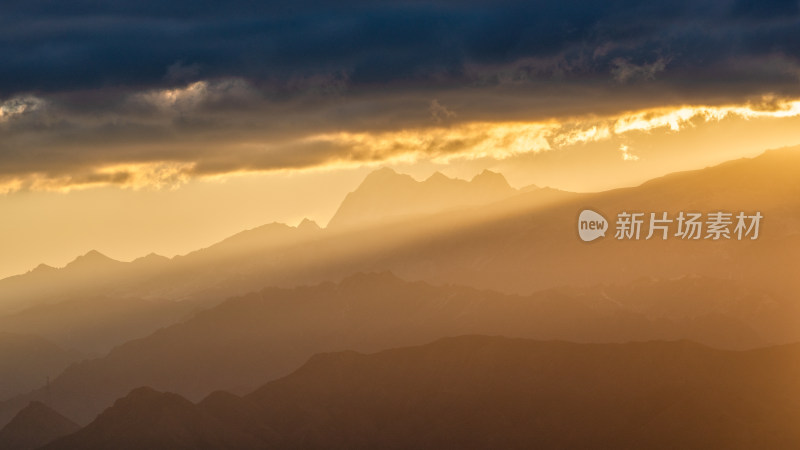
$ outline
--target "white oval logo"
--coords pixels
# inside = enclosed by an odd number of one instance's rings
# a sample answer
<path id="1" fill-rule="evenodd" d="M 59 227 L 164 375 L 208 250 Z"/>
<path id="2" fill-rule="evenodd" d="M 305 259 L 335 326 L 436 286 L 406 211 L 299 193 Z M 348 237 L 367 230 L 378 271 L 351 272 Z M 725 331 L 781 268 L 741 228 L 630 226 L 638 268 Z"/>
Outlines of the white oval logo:
<path id="1" fill-rule="evenodd" d="M 608 222 L 602 215 L 592 210 L 587 209 L 580 212 L 578 220 L 578 230 L 580 238 L 585 242 L 589 242 L 604 236 L 608 228 Z"/>

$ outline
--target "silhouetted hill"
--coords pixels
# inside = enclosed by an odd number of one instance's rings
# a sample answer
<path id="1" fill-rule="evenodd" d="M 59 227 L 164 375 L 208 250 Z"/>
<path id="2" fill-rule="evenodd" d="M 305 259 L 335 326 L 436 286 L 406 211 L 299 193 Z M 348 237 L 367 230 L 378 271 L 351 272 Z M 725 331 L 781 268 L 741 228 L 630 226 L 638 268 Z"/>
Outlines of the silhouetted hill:
<path id="1" fill-rule="evenodd" d="M 69 365 L 82 357 L 78 352 L 66 350 L 38 336 L 0 332 L 0 400 L 4 400 L 13 396 L 44 386 L 48 377 L 54 378 Z"/>
<path id="2" fill-rule="evenodd" d="M 408 175 L 399 174 L 389 168 L 383 168 L 369 174 L 357 189 L 347 195 L 327 226 L 333 229 L 351 227 L 362 227 L 409 217 L 440 212 L 445 210 L 485 204 L 504 199 L 518 193 L 515 189 L 511 188 L 502 175 L 487 170 L 476 176 L 470 181 L 449 178 L 438 172 L 420 183 Z"/>
<path id="3" fill-rule="evenodd" d="M 91 250 L 84 255 L 80 256 L 65 266 L 65 270 L 75 272 L 92 272 L 100 274 L 100 273 L 108 271 L 112 268 L 121 264 L 121 262 L 112 259 L 95 250 Z"/>
<path id="4" fill-rule="evenodd" d="M 760 345 L 766 340 L 741 317 L 729 314 L 725 308 L 711 308 L 699 314 L 648 317 L 616 299 L 633 302 L 633 297 L 624 287 L 598 288 L 575 292 L 551 290 L 524 297 L 453 286 L 433 286 L 422 282 L 408 283 L 388 273 L 354 275 L 337 284 L 329 283 L 292 289 L 268 288 L 260 292 L 227 301 L 184 322 L 158 331 L 150 336 L 121 345 L 105 357 L 73 365 L 51 383 L 50 390 L 53 405 L 82 423 L 87 423 L 114 400 L 137 386 L 146 385 L 159 390 L 175 392 L 196 401 L 215 389 L 234 389 L 239 392 L 290 372 L 315 353 L 347 349 L 372 351 L 427 342 L 441 337 L 468 334 L 489 334 L 542 339 L 562 339 L 581 342 L 618 342 L 660 339 L 693 339 L 723 347 L 744 348 Z M 42 398 L 42 390 L 0 403 L 0 423 L 30 400 Z M 708 297 L 695 297 L 697 303 L 709 303 L 714 297 L 714 290 L 704 290 Z"/>
<path id="5" fill-rule="evenodd" d="M 206 412 L 208 401 L 195 405 L 172 394 L 134 391 L 79 432 L 53 443 L 48 449 L 131 448 L 128 439 L 144 448 L 190 448 L 188 444 L 225 443 L 248 449 L 251 441 L 232 441 L 230 428 L 254 439 L 264 448 L 507 448 L 751 449 L 755 448 L 788 449 L 800 447 L 800 397 L 791 394 L 800 390 L 800 345 L 791 345 L 740 352 L 715 350 L 686 341 L 615 344 L 578 344 L 464 335 L 421 346 L 395 349 L 367 355 L 349 351 L 316 355 L 293 374 L 267 384 L 246 397 L 222 396 L 229 409 L 246 411 L 244 417 L 233 415 L 211 423 Z M 263 440 L 251 432 L 254 423 L 275 432 Z M 130 398 L 148 397 L 148 401 L 135 401 Z"/>
<path id="6" fill-rule="evenodd" d="M 170 263 L 170 258 L 160 255 L 153 253 L 147 255 L 136 259 L 131 262 L 131 266 L 138 266 L 142 268 L 146 268 L 151 269 L 155 267 L 165 267 Z"/>
<path id="7" fill-rule="evenodd" d="M 137 388 L 125 397 L 118 400 L 89 425 L 76 433 L 61 439 L 46 448 L 105 449 L 135 450 L 144 449 L 251 449 L 260 448 L 257 439 L 235 429 L 230 428 L 187 400 L 175 394 L 157 392 L 149 388 Z"/>
<path id="8" fill-rule="evenodd" d="M 4 450 L 33 450 L 51 442 L 60 437 L 71 434 L 79 430 L 80 426 L 40 402 L 32 402 L 20 412 L 0 431 L 0 448 Z"/>
<path id="9" fill-rule="evenodd" d="M 291 441 L 301 437 L 307 447 L 335 447 L 460 448 L 791 448 L 800 444 L 800 432 L 795 425 L 800 417 L 800 398 L 786 395 L 800 388 L 800 347 L 796 345 L 738 353 L 714 350 L 687 342 L 657 342 L 615 345 L 587 345 L 480 337 L 460 337 L 414 348 L 394 350 L 363 356 L 352 352 L 318 355 L 292 375 L 269 384 L 247 397 L 269 411 L 267 422 Z"/>
<path id="10" fill-rule="evenodd" d="M 199 408 L 219 421 L 248 435 L 255 437 L 259 442 L 271 444 L 270 448 L 281 441 L 280 435 L 268 424 L 264 422 L 262 417 L 263 413 L 260 407 L 251 401 L 225 391 L 215 391 L 197 404 Z"/>

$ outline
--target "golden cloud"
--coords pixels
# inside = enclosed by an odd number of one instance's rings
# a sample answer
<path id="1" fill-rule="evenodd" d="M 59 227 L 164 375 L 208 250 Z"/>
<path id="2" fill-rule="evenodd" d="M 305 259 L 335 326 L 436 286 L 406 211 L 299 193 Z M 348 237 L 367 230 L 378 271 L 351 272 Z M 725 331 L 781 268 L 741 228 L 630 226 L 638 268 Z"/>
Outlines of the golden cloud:
<path id="1" fill-rule="evenodd" d="M 433 127 L 377 133 L 354 133 L 346 132 L 316 135 L 306 139 L 312 142 L 325 142 L 347 149 L 360 160 L 411 160 L 430 159 L 438 162 L 461 158 L 471 159 L 488 157 L 502 159 L 525 153 L 534 153 L 605 140 L 635 132 L 647 132 L 665 128 L 674 132 L 693 126 L 696 121 L 719 121 L 729 117 L 738 117 L 746 119 L 800 117 L 800 101 L 763 97 L 760 102 L 741 105 L 711 106 L 685 106 L 656 108 L 627 112 L 607 117 L 588 116 L 541 122 L 514 122 L 506 123 L 486 122 L 459 124 L 446 127 Z M 624 148 L 623 159 L 629 161 L 639 159 Z"/>
<path id="2" fill-rule="evenodd" d="M 132 190 L 151 189 L 176 188 L 189 181 L 195 163 L 163 162 L 153 162 L 104 166 L 86 173 L 58 176 L 50 176 L 40 173 L 32 174 L 24 178 L 16 177 L 0 180 L 0 194 L 6 194 L 25 189 L 39 191 L 65 192 L 107 185 L 115 185 Z"/>
<path id="3" fill-rule="evenodd" d="M 111 184 L 130 189 L 154 188 L 158 189 L 179 186 L 193 177 L 220 177 L 246 172 L 315 170 L 400 162 L 432 161 L 441 163 L 459 159 L 491 158 L 501 160 L 515 156 L 569 148 L 619 138 L 631 133 L 648 133 L 659 129 L 674 132 L 706 122 L 719 121 L 733 117 L 745 119 L 776 119 L 800 116 L 800 100 L 765 96 L 754 102 L 716 106 L 702 105 L 682 105 L 630 111 L 608 116 L 589 115 L 541 121 L 481 122 L 457 122 L 389 131 L 346 131 L 308 135 L 292 141 L 277 143 L 232 140 L 218 145 L 211 154 L 217 166 L 191 152 L 186 152 L 186 161 L 160 161 L 113 164 L 84 169 L 83 173 L 55 176 L 36 173 L 23 176 L 16 174 L 0 183 L 0 194 L 24 189 L 43 190 L 65 190 Z M 195 82 L 183 88 L 152 91 L 141 95 L 140 99 L 164 109 L 195 107 L 201 102 L 220 95 L 247 90 L 247 85 L 234 79 L 220 82 Z M 17 99 L 0 104 L 0 119 L 41 107 L 41 102 Z M 637 158 L 623 141 L 618 148 L 623 160 L 636 162 Z"/>
<path id="4" fill-rule="evenodd" d="M 363 132 L 359 133 L 343 132 L 311 136 L 304 140 L 310 143 L 325 143 L 346 149 L 350 158 L 363 161 L 395 161 L 399 159 L 408 161 L 428 158 L 437 161 L 444 161 L 459 157 L 486 157 L 505 158 L 520 154 L 544 151 L 552 148 L 547 138 L 558 125 L 554 123 L 504 123 L 480 122 L 462 124 L 446 127 L 431 127 L 418 129 L 373 133 Z"/>

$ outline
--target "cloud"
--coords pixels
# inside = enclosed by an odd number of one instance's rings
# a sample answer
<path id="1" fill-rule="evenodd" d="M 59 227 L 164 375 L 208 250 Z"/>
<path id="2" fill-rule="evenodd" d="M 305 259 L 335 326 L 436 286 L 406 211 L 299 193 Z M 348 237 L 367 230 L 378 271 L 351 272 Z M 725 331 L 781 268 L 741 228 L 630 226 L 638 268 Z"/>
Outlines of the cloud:
<path id="1" fill-rule="evenodd" d="M 42 99 L 30 95 L 26 96 L 20 96 L 9 99 L 0 103 L 0 122 L 4 122 L 9 120 L 16 116 L 36 111 L 44 107 L 46 102 Z"/>
<path id="2" fill-rule="evenodd" d="M 574 145 L 583 143 L 603 140 L 611 138 L 611 131 L 609 127 L 603 124 L 604 125 L 592 125 L 591 127 L 583 129 L 569 130 L 567 125 L 554 139 L 554 142 L 560 147 Z"/>
<path id="3" fill-rule="evenodd" d="M 762 118 L 783 118 L 800 116 L 800 101 L 795 99 L 780 99 L 770 96 L 761 97 L 759 102 L 740 105 L 708 106 L 684 106 L 676 108 L 658 108 L 625 114 L 614 121 L 613 129 L 615 134 L 621 134 L 634 131 L 648 131 L 660 128 L 668 128 L 673 131 L 677 131 L 684 127 L 692 125 L 692 121 L 696 119 L 707 121 L 718 121 L 731 116 L 737 116 L 745 119 Z"/>
<path id="4" fill-rule="evenodd" d="M 452 111 L 440 103 L 436 98 L 430 102 L 429 110 L 434 120 L 438 123 L 440 123 L 449 119 L 456 117 L 456 113 Z"/>
<path id="5" fill-rule="evenodd" d="M 800 15 L 795 1 L 705 0 L 595 2 L 587 0 L 501 1 L 482 0 L 378 3 L 361 0 L 324 1 L 195 3 L 142 0 L 54 2 L 32 0 L 4 5 L 0 20 L 0 54 L 5 68 L 0 74 L 0 177 L 7 191 L 98 184 L 172 186 L 189 177 L 259 170 L 295 170 L 343 164 L 368 164 L 391 159 L 506 157 L 513 154 L 556 150 L 658 129 L 679 130 L 701 121 L 721 120 L 733 116 L 747 118 L 795 117 L 800 96 Z"/>
<path id="6" fill-rule="evenodd" d="M 68 175 L 52 176 L 42 173 L 34 173 L 28 174 L 23 177 L 10 177 L 0 178 L 0 195 L 25 190 L 66 192 L 77 189 L 84 189 L 98 186 L 115 185 L 124 188 L 136 190 L 145 189 L 175 189 L 188 182 L 192 175 L 194 163 L 157 162 L 134 164 L 123 164 L 90 168 L 84 171 L 72 173 Z"/>
<path id="7" fill-rule="evenodd" d="M 188 111 L 197 109 L 202 106 L 211 104 L 237 101 L 246 103 L 259 94 L 245 80 L 233 78 L 213 81 L 196 81 L 185 86 L 168 89 L 156 89 L 131 95 L 131 101 L 149 105 L 161 110 Z"/>
<path id="8" fill-rule="evenodd" d="M 479 122 L 447 127 L 439 127 L 376 133 L 354 133 L 344 132 L 311 136 L 306 141 L 329 144 L 346 150 L 342 153 L 349 159 L 356 161 L 367 161 L 416 160 L 426 158 L 439 162 L 461 157 L 471 159 L 487 157 L 502 159 L 521 154 L 545 151 L 552 148 L 548 140 L 554 129 L 555 125 L 543 123 L 483 123 Z"/>
<path id="9" fill-rule="evenodd" d="M 800 6 L 796 0 L 736 0 L 732 9 L 732 15 L 739 18 L 762 18 L 794 16 L 798 14 Z"/>
<path id="10" fill-rule="evenodd" d="M 166 73 L 165 77 L 168 81 L 175 82 L 179 82 L 197 78 L 200 72 L 200 65 L 195 63 L 191 64 L 186 64 L 182 61 L 179 60 L 169 66 Z"/>
<path id="11" fill-rule="evenodd" d="M 622 154 L 622 159 L 625 161 L 638 161 L 639 157 L 631 153 L 631 150 L 629 146 L 625 144 L 621 144 L 619 148 L 619 149 Z"/>
<path id="12" fill-rule="evenodd" d="M 659 58 L 654 62 L 637 65 L 624 58 L 616 58 L 611 62 L 612 66 L 611 70 L 615 80 L 621 83 L 625 83 L 629 81 L 638 79 L 643 80 L 650 80 L 654 79 L 656 74 L 665 70 L 668 62 L 663 58 Z"/>
<path id="13" fill-rule="evenodd" d="M 8 120 L 2 124 L 0 146 L 0 193 L 27 189 L 60 190 L 111 184 L 130 189 L 176 187 L 192 178 L 243 172 L 299 170 L 425 160 L 440 162 L 486 158 L 500 160 L 519 155 L 564 149 L 662 129 L 673 133 L 701 122 L 718 121 L 731 117 L 750 119 L 800 117 L 800 99 L 772 95 L 760 96 L 743 103 L 662 106 L 625 110 L 611 110 L 604 114 L 578 114 L 569 106 L 560 114 L 550 106 L 550 116 L 525 116 L 526 97 L 519 95 L 520 111 L 505 117 L 487 98 L 480 97 L 473 100 L 491 113 L 484 117 L 469 109 L 469 115 L 452 115 L 443 103 L 427 101 L 429 111 L 447 119 L 431 125 L 430 116 L 419 114 L 424 98 L 386 97 L 368 101 L 316 103 L 310 115 L 307 101 L 274 102 L 247 81 L 239 79 L 201 80 L 171 89 L 151 89 L 121 97 L 102 114 L 74 98 L 28 99 L 14 98 L 3 102 Z M 627 104 L 622 96 L 611 99 L 616 106 Z M 622 158 L 634 161 L 636 156 L 625 150 Z M 554 103 L 545 98 L 540 100 L 549 105 Z"/>
<path id="14" fill-rule="evenodd" d="M 141 94 L 134 95 L 133 99 L 156 107 L 160 109 L 190 109 L 195 107 L 207 97 L 208 93 L 208 83 L 204 81 L 199 81 L 182 88 L 168 89 L 147 91 Z"/>
<path id="15" fill-rule="evenodd" d="M 487 0 L 378 3 L 352 0 L 333 3 L 314 0 L 286 3 L 236 1 L 199 5 L 182 0 L 167 2 L 125 0 L 103 3 L 80 1 L 54 7 L 45 0 L 3 6 L 0 54 L 6 68 L 0 75 L 0 95 L 9 96 L 24 92 L 58 92 L 106 86 L 164 88 L 196 80 L 202 71 L 203 78 L 244 78 L 278 90 L 291 89 L 292 80 L 343 74 L 351 88 L 462 85 L 550 79 L 584 82 L 604 79 L 611 70 L 619 80 L 657 77 L 678 83 L 683 72 L 710 75 L 693 81 L 709 85 L 714 75 L 731 78 L 726 69 L 742 58 L 762 56 L 776 51 L 796 61 L 800 51 L 794 44 L 800 35 L 796 0 L 705 0 L 597 2 L 586 0 L 528 2 L 523 0 L 492 2 Z M 766 82 L 763 74 L 739 74 L 740 82 Z M 771 83 L 786 81 L 777 74 Z M 475 68 L 482 68 L 476 79 Z"/>

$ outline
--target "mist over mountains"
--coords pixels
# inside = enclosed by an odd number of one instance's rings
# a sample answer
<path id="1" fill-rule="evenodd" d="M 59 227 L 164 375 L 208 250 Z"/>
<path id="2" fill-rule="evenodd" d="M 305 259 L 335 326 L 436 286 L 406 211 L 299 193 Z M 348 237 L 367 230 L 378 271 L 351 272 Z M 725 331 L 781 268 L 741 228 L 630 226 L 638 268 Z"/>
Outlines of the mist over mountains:
<path id="1" fill-rule="evenodd" d="M 11 0 L 0 7 L 0 247 L 0 450 L 206 450 L 289 449 L 800 450 L 800 0 L 599 1 L 281 1 Z"/>
<path id="2" fill-rule="evenodd" d="M 216 389 L 230 389 L 240 392 L 267 380 L 288 374 L 313 354 L 345 349 L 371 352 L 400 346 L 421 344 L 446 336 L 485 334 L 542 339 L 559 339 L 577 342 L 617 342 L 688 339 L 722 348 L 751 348 L 775 342 L 774 316 L 783 317 L 792 311 L 770 306 L 766 294 L 743 290 L 738 298 L 757 298 L 740 311 L 725 303 L 714 305 L 719 281 L 690 279 L 667 282 L 643 282 L 627 287 L 598 287 L 579 291 L 551 290 L 524 297 L 455 286 L 433 286 L 422 282 L 408 283 L 388 273 L 354 275 L 339 282 L 291 289 L 271 288 L 227 301 L 184 322 L 160 330 L 147 337 L 129 342 L 112 350 L 107 356 L 74 364 L 51 382 L 49 387 L 0 402 L 0 423 L 26 403 L 49 396 L 53 407 L 80 423 L 86 423 L 120 396 L 141 385 L 180 394 L 196 401 Z M 685 308 L 672 307 L 667 314 L 658 309 L 667 306 L 675 291 L 692 294 Z M 649 291 L 660 292 L 660 297 L 651 297 L 654 306 L 646 307 L 635 302 Z M 793 329 L 795 340 L 800 340 L 797 330 Z"/>
<path id="3" fill-rule="evenodd" d="M 161 259 L 123 263 L 100 259 L 93 253 L 85 256 L 96 263 L 90 274 L 80 270 L 79 260 L 63 269 L 38 270 L 0 281 L 0 308 L 14 311 L 15 303 L 34 304 L 95 295 L 212 302 L 272 285 L 290 286 L 341 278 L 356 272 L 389 270 L 405 279 L 419 279 L 525 294 L 546 288 L 579 284 L 585 286 L 606 282 L 628 282 L 648 276 L 667 278 L 693 274 L 750 281 L 789 295 L 798 287 L 790 275 L 799 263 L 785 256 L 800 245 L 800 235 L 794 227 L 800 218 L 796 205 L 800 187 L 794 172 L 800 165 L 800 150 L 786 149 L 705 169 L 671 175 L 634 187 L 592 194 L 575 194 L 544 188 L 509 191 L 505 182 L 488 182 L 490 194 L 499 185 L 502 199 L 477 206 L 449 202 L 443 210 L 414 216 L 407 208 L 416 209 L 393 195 L 393 188 L 384 193 L 370 180 L 389 178 L 394 183 L 426 191 L 443 184 L 442 195 L 426 194 L 422 199 L 446 197 L 452 185 L 465 187 L 460 193 L 482 188 L 481 179 L 500 180 L 500 175 L 483 174 L 472 181 L 431 182 L 445 177 L 435 176 L 421 183 L 384 169 L 375 173 L 344 201 L 335 221 L 344 223 L 355 221 L 344 217 L 384 217 L 385 223 L 354 229 L 341 225 L 323 229 L 272 224 L 238 234 L 208 248 L 168 260 Z M 762 237 L 755 241 L 729 242 L 683 242 L 679 239 L 624 242 L 606 239 L 588 247 L 575 238 L 574 222 L 577 211 L 589 205 L 609 215 L 632 208 L 643 212 L 716 211 L 761 211 L 765 217 Z M 769 256 L 776 259 L 768 268 L 758 262 Z M 386 207 L 402 212 L 395 216 L 385 212 Z"/>
<path id="4" fill-rule="evenodd" d="M 43 386 L 49 378 L 54 378 L 73 362 L 84 357 L 81 353 L 63 348 L 53 342 L 35 335 L 25 334 L 14 334 L 6 332 L 0 332 L 0 399 L 5 399 L 24 392 Z"/>
<path id="5" fill-rule="evenodd" d="M 757 360 L 773 368 L 794 367 L 794 347 L 770 347 L 800 342 L 800 282 L 795 275 L 800 269 L 800 148 L 769 151 L 760 156 L 652 180 L 637 187 L 587 194 L 570 193 L 548 188 L 512 189 L 501 175 L 487 171 L 466 182 L 435 174 L 422 182 L 384 168 L 373 173 L 345 199 L 326 228 L 307 220 L 296 226 L 274 223 L 243 231 L 206 248 L 173 259 L 152 255 L 121 263 L 92 250 L 61 269 L 42 265 L 25 274 L 0 280 L 0 332 L 35 335 L 0 366 L 0 377 L 19 381 L 0 384 L 0 427 L 9 423 L 32 402 L 40 402 L 86 428 L 53 448 L 117 447 L 118 429 L 153 439 L 138 443 L 153 448 L 231 447 L 256 448 L 271 445 L 320 447 L 333 441 L 357 447 L 383 446 L 392 435 L 399 447 L 467 444 L 520 446 L 534 438 L 534 432 L 516 432 L 481 415 L 481 402 L 495 401 L 474 392 L 445 390 L 447 404 L 422 403 L 420 423 L 404 416 L 393 430 L 390 411 L 404 411 L 393 375 L 376 369 L 372 399 L 362 397 L 348 406 L 338 397 L 324 397 L 344 388 L 317 381 L 322 402 L 294 412 L 293 389 L 269 391 L 280 411 L 251 395 L 239 397 L 274 379 L 295 380 L 332 351 L 379 352 L 394 348 L 423 345 L 444 337 L 482 335 L 587 344 L 610 343 L 634 360 L 605 367 L 624 385 L 636 386 L 620 368 L 650 354 L 658 369 L 644 368 L 642 391 L 619 393 L 609 380 L 601 389 L 630 402 L 602 430 L 584 426 L 573 442 L 556 433 L 573 413 L 585 424 L 610 408 L 609 397 L 579 409 L 580 400 L 555 385 L 556 377 L 531 387 L 505 362 L 491 362 L 514 381 L 507 392 L 556 388 L 554 397 L 534 397 L 548 406 L 566 398 L 558 424 L 543 416 L 531 424 L 519 414 L 532 406 L 505 399 L 498 409 L 545 438 L 546 449 L 579 446 L 598 438 L 627 447 L 661 435 L 673 428 L 675 445 L 700 446 L 703 431 L 678 421 L 685 416 L 714 427 L 713 437 L 731 432 L 745 441 L 789 446 L 797 437 L 762 405 L 776 404 L 790 418 L 797 410 L 775 395 L 759 402 L 752 393 L 730 400 L 737 389 L 754 393 L 768 375 L 744 368 Z M 578 239 L 575 229 L 578 212 L 587 207 L 603 213 L 612 223 L 617 212 L 759 211 L 764 217 L 759 240 L 615 240 L 612 235 L 587 245 Z M 675 375 L 687 383 L 666 388 L 659 377 L 674 354 L 700 366 Z M 362 357 L 344 353 L 344 366 L 323 363 L 317 378 L 350 372 Z M 766 428 L 730 431 L 749 414 L 775 426 L 776 440 L 770 440 Z M 572 378 L 560 371 L 567 385 L 591 397 L 597 381 Z M 534 366 L 547 367 L 572 350 L 556 346 Z M 476 435 L 454 436 L 469 423 L 500 440 L 488 442 Z M 730 369 L 731 381 L 714 390 L 708 374 Z M 400 437 L 429 423 L 434 434 L 406 441 Z M 458 361 L 436 382 L 451 383 L 457 370 L 472 370 Z M 451 424 L 437 421 L 444 408 L 465 413 Z M 487 342 L 464 338 L 465 359 Z M 652 406 L 652 422 L 640 423 L 637 414 Z M 779 362 L 769 359 L 767 346 L 786 353 Z M 435 382 L 406 374 L 412 387 Z M 633 441 L 614 441 L 606 430 L 615 430 Z M 387 394 L 386 411 L 376 405 L 379 391 Z M 43 349 L 39 363 L 26 359 L 35 348 Z M 602 372 L 599 360 L 581 369 Z M 654 341 L 690 341 L 727 352 L 691 344 Z M 696 401 L 688 392 L 709 391 Z M 630 348 L 647 349 L 631 357 Z"/>
<path id="6" fill-rule="evenodd" d="M 481 214 L 474 208 L 516 197 L 526 208 L 549 204 L 568 194 L 546 189 L 534 196 L 535 187 L 519 191 L 510 187 L 502 175 L 486 171 L 469 181 L 448 178 L 438 172 L 423 182 L 387 169 L 380 169 L 367 177 L 359 187 L 345 198 L 326 229 L 321 229 L 316 223 L 306 220 L 296 227 L 274 223 L 241 232 L 209 247 L 170 259 L 152 255 L 128 263 L 115 261 L 93 250 L 60 269 L 42 266 L 28 273 L 0 280 L 0 311 L 18 311 L 22 306 L 55 301 L 65 298 L 103 295 L 180 300 L 190 299 L 201 300 L 214 299 L 263 287 L 263 280 L 254 281 L 249 278 L 268 276 L 265 272 L 276 271 L 274 278 L 283 277 L 277 272 L 303 265 L 309 268 L 319 264 L 321 258 L 348 258 L 371 253 L 388 245 L 397 245 L 411 239 L 470 223 Z M 313 276 L 313 271 L 304 281 L 323 281 L 329 277 Z M 408 227 L 408 220 L 416 222 L 415 226 Z"/>

